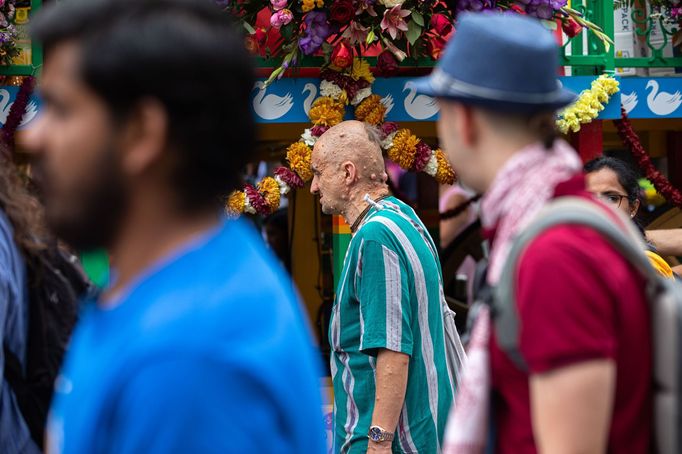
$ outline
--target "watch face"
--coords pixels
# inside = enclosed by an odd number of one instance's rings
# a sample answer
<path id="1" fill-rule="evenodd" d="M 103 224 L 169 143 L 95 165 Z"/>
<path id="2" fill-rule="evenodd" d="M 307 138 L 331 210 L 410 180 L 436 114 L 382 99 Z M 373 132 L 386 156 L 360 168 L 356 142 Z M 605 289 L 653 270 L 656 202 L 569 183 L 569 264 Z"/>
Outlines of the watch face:
<path id="1" fill-rule="evenodd" d="M 382 441 L 382 433 L 380 428 L 376 427 L 371 427 L 369 433 L 369 437 L 372 441 L 377 442 Z"/>

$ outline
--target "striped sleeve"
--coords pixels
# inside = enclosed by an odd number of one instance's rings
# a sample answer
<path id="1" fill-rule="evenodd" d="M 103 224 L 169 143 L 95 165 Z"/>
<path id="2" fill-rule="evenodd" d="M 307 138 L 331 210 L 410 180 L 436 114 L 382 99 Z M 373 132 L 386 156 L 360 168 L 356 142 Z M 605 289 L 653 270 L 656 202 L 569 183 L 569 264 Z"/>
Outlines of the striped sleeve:
<path id="1" fill-rule="evenodd" d="M 357 279 L 357 294 L 359 298 L 361 315 L 360 324 L 361 335 L 360 342 L 360 350 L 371 355 L 376 355 L 376 349 L 382 348 L 411 355 L 413 346 L 413 334 L 411 330 L 411 318 L 410 291 L 407 266 L 394 250 L 376 241 L 363 241 L 361 259 L 361 273 Z"/>

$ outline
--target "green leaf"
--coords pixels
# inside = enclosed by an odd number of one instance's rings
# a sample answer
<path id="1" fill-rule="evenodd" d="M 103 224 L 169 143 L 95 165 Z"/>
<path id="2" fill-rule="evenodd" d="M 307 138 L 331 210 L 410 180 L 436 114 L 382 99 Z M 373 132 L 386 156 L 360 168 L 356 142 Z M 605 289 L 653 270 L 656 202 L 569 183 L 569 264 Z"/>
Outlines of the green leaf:
<path id="1" fill-rule="evenodd" d="M 422 27 L 421 27 L 414 21 L 410 21 L 408 24 L 408 31 L 406 32 L 406 36 L 409 43 L 413 45 L 421 35 L 422 31 Z"/>
<path id="2" fill-rule="evenodd" d="M 423 27 L 424 27 L 424 18 L 420 13 L 416 11 L 412 11 L 412 12 L 411 16 L 414 22 Z"/>
<path id="3" fill-rule="evenodd" d="M 369 45 L 373 43 L 376 39 L 376 36 L 374 30 L 370 30 L 367 36 L 366 40 L 366 44 Z"/>
<path id="4" fill-rule="evenodd" d="M 256 33 L 255 29 L 247 22 L 242 22 L 243 25 L 247 32 L 252 35 Z"/>
<path id="5" fill-rule="evenodd" d="M 293 36 L 294 32 L 294 24 L 293 22 L 291 23 L 286 25 L 281 28 L 280 31 L 281 36 L 285 39 L 288 40 Z"/>

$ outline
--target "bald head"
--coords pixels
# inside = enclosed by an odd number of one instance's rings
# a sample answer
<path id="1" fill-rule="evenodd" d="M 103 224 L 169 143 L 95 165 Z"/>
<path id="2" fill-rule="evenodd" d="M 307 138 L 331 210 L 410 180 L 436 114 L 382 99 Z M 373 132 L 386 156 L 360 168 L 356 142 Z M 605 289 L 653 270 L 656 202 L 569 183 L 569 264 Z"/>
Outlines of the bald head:
<path id="1" fill-rule="evenodd" d="M 370 183 L 374 182 L 382 184 L 386 181 L 385 165 L 380 145 L 378 133 L 375 129 L 360 121 L 350 120 L 341 123 L 331 128 L 322 135 L 316 143 L 313 152 L 323 164 L 340 164 L 348 160 L 356 165 L 358 182 L 365 183 Z"/>
<path id="2" fill-rule="evenodd" d="M 331 128 L 322 135 L 315 144 L 312 155 L 313 180 L 311 184 L 311 192 L 319 195 L 323 212 L 330 214 L 341 214 L 348 217 L 354 207 L 360 205 L 365 194 L 375 197 L 387 193 L 385 166 L 377 133 L 373 129 L 358 121 L 345 121 Z"/>

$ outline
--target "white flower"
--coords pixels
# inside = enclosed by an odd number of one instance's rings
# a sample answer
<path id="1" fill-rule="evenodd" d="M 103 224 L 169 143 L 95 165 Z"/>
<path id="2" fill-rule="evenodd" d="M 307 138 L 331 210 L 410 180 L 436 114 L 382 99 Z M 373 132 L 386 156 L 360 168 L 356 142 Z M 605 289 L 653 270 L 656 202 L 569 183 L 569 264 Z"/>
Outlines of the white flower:
<path id="1" fill-rule="evenodd" d="M 388 8 L 392 8 L 396 6 L 401 5 L 406 1 L 404 0 L 380 0 L 381 4 Z"/>
<path id="2" fill-rule="evenodd" d="M 429 160 L 424 169 L 424 172 L 431 176 L 435 176 L 437 174 L 438 168 L 438 163 L 435 152 L 433 152 L 430 159 Z"/>
<path id="3" fill-rule="evenodd" d="M 317 137 L 313 136 L 311 130 L 312 129 L 305 129 L 304 133 L 301 136 L 302 141 L 307 145 L 311 147 L 314 146 L 317 140 Z"/>
<path id="4" fill-rule="evenodd" d="M 344 92 L 339 86 L 329 81 L 322 80 L 320 86 L 320 92 L 321 96 L 326 96 L 336 100 L 340 98 Z"/>
<path id="5" fill-rule="evenodd" d="M 250 203 L 248 196 L 245 198 L 244 212 L 247 213 L 252 214 L 256 214 L 256 210 L 254 208 Z"/>
<path id="6" fill-rule="evenodd" d="M 278 184 L 280 189 L 280 193 L 281 195 L 285 195 L 289 193 L 291 189 L 288 184 L 283 181 L 277 174 L 274 178 L 275 180 Z"/>
<path id="7" fill-rule="evenodd" d="M 393 145 L 393 141 L 397 133 L 397 131 L 396 131 L 387 136 L 381 143 L 381 148 L 384 150 L 389 150 Z"/>
<path id="8" fill-rule="evenodd" d="M 356 95 L 351 102 L 352 106 L 356 106 L 361 103 L 361 102 L 372 94 L 371 88 L 369 86 L 358 91 Z"/>

